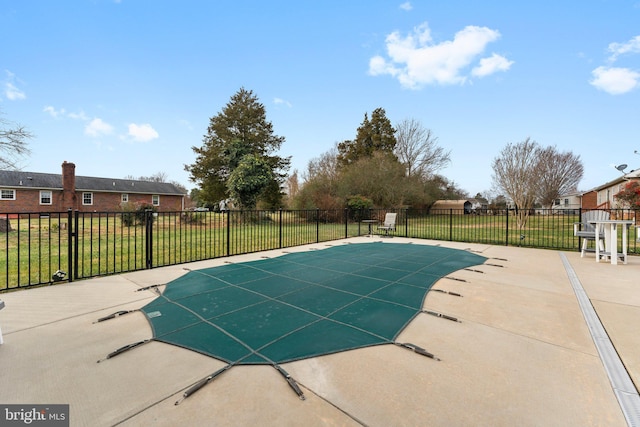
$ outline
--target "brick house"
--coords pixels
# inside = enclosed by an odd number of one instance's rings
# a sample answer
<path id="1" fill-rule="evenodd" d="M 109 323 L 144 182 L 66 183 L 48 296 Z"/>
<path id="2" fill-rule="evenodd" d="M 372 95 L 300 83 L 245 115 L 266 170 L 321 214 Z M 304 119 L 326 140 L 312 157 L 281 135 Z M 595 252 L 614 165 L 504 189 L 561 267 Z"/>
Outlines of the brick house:
<path id="1" fill-rule="evenodd" d="M 83 212 L 108 212 L 121 211 L 125 204 L 137 205 L 146 204 L 155 206 L 159 211 L 179 211 L 184 209 L 185 193 L 173 184 L 133 180 L 75 176 L 75 164 L 66 162 L 62 163 L 62 175 L 16 171 L 0 171 L 0 213 L 61 212 L 71 209 Z"/>
<path id="2" fill-rule="evenodd" d="M 614 198 L 624 187 L 630 181 L 640 181 L 640 169 L 630 172 L 616 179 L 584 192 L 576 192 L 564 195 L 557 199 L 553 209 L 576 209 L 580 208 L 588 210 L 593 209 L 612 209 L 625 208 Z"/>

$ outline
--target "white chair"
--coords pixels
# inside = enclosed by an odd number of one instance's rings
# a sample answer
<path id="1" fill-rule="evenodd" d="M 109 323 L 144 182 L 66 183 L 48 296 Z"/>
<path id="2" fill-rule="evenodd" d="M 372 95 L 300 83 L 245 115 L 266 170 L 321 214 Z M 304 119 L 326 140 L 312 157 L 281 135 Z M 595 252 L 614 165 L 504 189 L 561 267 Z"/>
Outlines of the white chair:
<path id="1" fill-rule="evenodd" d="M 389 236 L 389 232 L 394 231 L 395 231 L 395 227 L 397 214 L 395 213 L 388 213 L 385 215 L 385 219 L 383 225 L 377 227 L 378 230 L 380 230 L 384 231 L 385 235 L 385 236 Z"/>
<path id="2" fill-rule="evenodd" d="M 595 226 L 588 221 L 593 221 L 610 220 L 610 212 L 599 210 L 593 210 L 581 213 L 581 222 L 577 223 L 574 223 L 574 236 L 582 238 L 581 257 L 583 257 L 587 251 L 592 252 L 595 250 L 588 248 L 588 241 L 596 241 L 595 230 Z M 598 240 L 600 245 L 601 252 L 604 252 L 604 231 L 601 230 L 600 235 Z"/>

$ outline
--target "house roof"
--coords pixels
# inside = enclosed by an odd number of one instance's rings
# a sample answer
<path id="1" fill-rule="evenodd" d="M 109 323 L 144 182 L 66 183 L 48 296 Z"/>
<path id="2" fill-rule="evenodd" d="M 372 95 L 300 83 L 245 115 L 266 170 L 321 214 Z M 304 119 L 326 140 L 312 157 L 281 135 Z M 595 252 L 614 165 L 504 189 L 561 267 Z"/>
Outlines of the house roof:
<path id="1" fill-rule="evenodd" d="M 76 191 L 89 191 L 106 192 L 129 193 L 138 193 L 164 195 L 184 195 L 184 192 L 175 185 L 170 183 L 166 183 L 145 181 L 121 179 L 76 176 L 75 181 Z M 54 174 L 31 172 L 0 170 L 0 187 L 11 188 L 45 189 L 62 190 L 62 174 Z"/>
<path id="2" fill-rule="evenodd" d="M 613 186 L 620 183 L 631 180 L 640 179 L 640 169 L 636 169 L 616 179 L 604 184 L 594 188 L 589 191 L 599 191 Z"/>
<path id="3" fill-rule="evenodd" d="M 464 208 L 465 204 L 471 204 L 471 201 L 464 199 L 466 200 L 439 200 L 435 202 L 432 206 L 432 208 L 437 209 L 450 209 L 448 208 L 456 209 L 460 209 Z"/>

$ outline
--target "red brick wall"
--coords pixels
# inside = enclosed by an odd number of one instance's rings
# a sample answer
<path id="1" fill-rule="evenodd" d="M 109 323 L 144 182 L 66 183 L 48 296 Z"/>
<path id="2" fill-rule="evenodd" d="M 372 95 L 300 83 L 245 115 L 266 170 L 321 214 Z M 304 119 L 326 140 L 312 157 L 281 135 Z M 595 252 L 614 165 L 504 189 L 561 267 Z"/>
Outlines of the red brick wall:
<path id="1" fill-rule="evenodd" d="M 63 206 L 67 209 L 76 209 L 79 202 L 78 202 L 75 191 L 75 164 L 64 161 L 62 165 L 62 174 L 63 196 Z"/>
<path id="2" fill-rule="evenodd" d="M 584 193 L 582 197 L 582 209 L 596 209 L 597 207 L 597 192 L 595 191 L 589 191 L 591 192 Z"/>
<path id="3" fill-rule="evenodd" d="M 52 190 L 52 205 L 40 205 L 40 190 L 16 189 L 16 200 L 0 200 L 0 213 L 59 212 L 66 212 L 71 206 L 64 200 L 63 191 L 57 190 Z M 122 210 L 121 201 L 121 193 L 107 193 L 93 192 L 93 205 L 83 205 L 83 192 L 79 191 L 74 193 L 77 206 L 71 208 L 84 212 L 117 212 Z M 160 195 L 160 205 L 156 207 L 158 211 L 178 211 L 182 210 L 182 196 L 174 195 Z M 140 194 L 129 194 L 129 203 L 135 205 L 147 204 L 152 205 L 152 196 Z"/>

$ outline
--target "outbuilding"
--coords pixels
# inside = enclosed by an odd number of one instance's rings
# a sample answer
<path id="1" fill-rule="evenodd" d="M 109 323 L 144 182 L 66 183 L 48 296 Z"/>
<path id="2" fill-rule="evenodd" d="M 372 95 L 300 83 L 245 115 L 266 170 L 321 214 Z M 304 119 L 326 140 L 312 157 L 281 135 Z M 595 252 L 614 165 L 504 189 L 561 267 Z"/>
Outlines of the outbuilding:
<path id="1" fill-rule="evenodd" d="M 432 206 L 430 210 L 431 214 L 468 214 L 472 213 L 473 209 L 473 205 L 471 201 L 466 199 L 464 200 L 439 200 L 435 202 Z"/>

